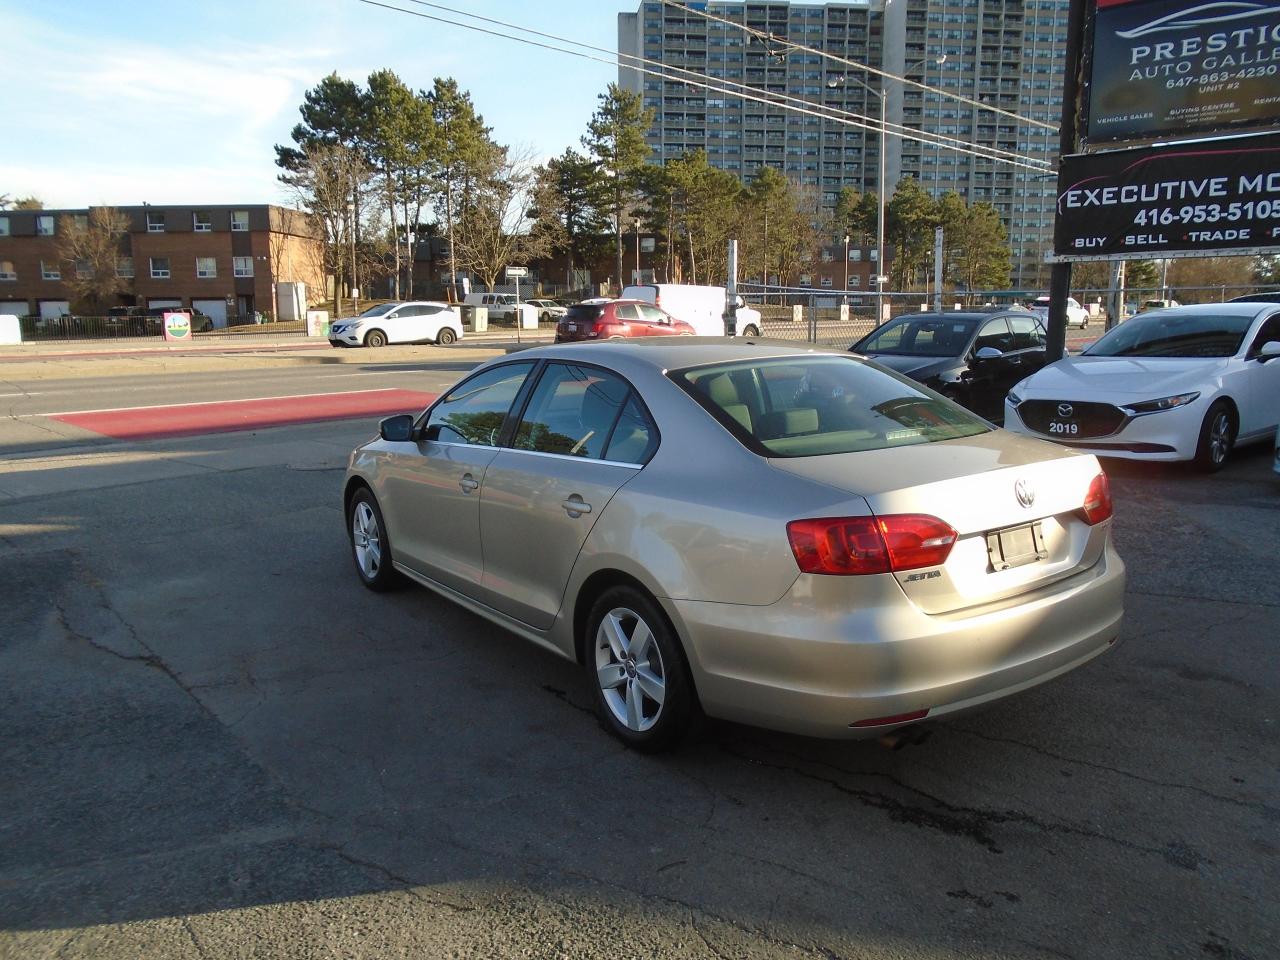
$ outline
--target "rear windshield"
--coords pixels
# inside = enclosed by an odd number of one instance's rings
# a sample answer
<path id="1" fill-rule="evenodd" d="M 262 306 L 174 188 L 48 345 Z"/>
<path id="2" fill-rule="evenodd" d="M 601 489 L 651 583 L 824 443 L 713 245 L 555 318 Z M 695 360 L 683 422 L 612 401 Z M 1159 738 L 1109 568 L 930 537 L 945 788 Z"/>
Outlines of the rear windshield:
<path id="1" fill-rule="evenodd" d="M 972 336 L 976 321 L 969 319 L 932 316 L 896 320 L 884 325 L 858 344 L 855 351 L 862 353 L 944 357 L 957 356 L 966 349 Z"/>
<path id="2" fill-rule="evenodd" d="M 690 368 L 671 372 L 669 376 L 747 447 L 765 457 L 806 457 L 872 450 L 933 442 L 977 435 L 992 430 L 989 424 L 960 407 L 905 378 L 874 367 L 855 357 L 819 355 L 768 359 Z"/>
<path id="3" fill-rule="evenodd" d="M 592 321 L 599 317 L 603 310 L 603 305 L 592 305 L 576 304 L 567 309 L 566 319 L 570 321 L 581 321 L 585 322 Z"/>
<path id="4" fill-rule="evenodd" d="M 1171 311 L 1163 311 L 1125 321 L 1083 351 L 1085 356 L 1126 357 L 1221 358 L 1236 355 L 1253 320 L 1253 315 L 1182 314 Z"/>

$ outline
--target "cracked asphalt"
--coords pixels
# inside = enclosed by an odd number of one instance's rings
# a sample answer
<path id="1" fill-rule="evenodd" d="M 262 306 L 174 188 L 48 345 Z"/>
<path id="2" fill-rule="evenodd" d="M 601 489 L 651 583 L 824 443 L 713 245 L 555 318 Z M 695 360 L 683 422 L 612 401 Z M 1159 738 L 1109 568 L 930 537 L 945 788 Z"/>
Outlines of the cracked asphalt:
<path id="1" fill-rule="evenodd" d="M 1280 558 L 1280 488 L 1265 451 L 1244 454 L 1217 477 L 1112 464 L 1117 541 L 1131 573 L 1123 644 L 1081 670 L 988 710 L 936 726 L 928 742 L 894 753 L 874 744 L 824 743 L 710 721 L 673 756 L 628 753 L 594 723 L 577 669 L 420 589 L 380 596 L 362 590 L 350 569 L 338 498 L 344 452 L 370 430 L 347 422 L 129 448 L 164 452 L 165 469 L 150 476 L 106 458 L 91 481 L 0 501 L 0 875 L 0 958 L 424 957 L 1191 958 L 1262 960 L 1280 955 L 1280 737 Z"/>

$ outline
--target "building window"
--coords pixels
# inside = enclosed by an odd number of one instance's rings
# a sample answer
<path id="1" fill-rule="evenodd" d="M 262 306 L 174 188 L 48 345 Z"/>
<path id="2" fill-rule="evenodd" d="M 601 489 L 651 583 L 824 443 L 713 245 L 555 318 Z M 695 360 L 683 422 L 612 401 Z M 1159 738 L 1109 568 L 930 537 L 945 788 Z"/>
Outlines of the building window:
<path id="1" fill-rule="evenodd" d="M 8 217 L 0 217 L 0 236 L 10 236 L 10 221 Z"/>
<path id="2" fill-rule="evenodd" d="M 135 271 L 134 262 L 132 257 L 123 257 L 117 259 L 116 266 L 116 275 L 121 278 L 130 279 L 135 277 Z"/>
<path id="3" fill-rule="evenodd" d="M 152 279 L 170 279 L 170 262 L 168 257 L 150 257 L 150 274 Z"/>
<path id="4" fill-rule="evenodd" d="M 42 279 L 56 281 L 61 279 L 60 269 L 57 263 L 51 265 L 41 260 L 41 269 Z"/>
<path id="5" fill-rule="evenodd" d="M 0 281 L 16 281 L 17 277 L 15 270 L 14 265 L 11 261 L 0 261 Z"/>
<path id="6" fill-rule="evenodd" d="M 253 262 L 253 257 L 233 257 L 233 275 L 236 277 L 254 277 Z"/>
<path id="7" fill-rule="evenodd" d="M 77 229 L 82 230 L 87 230 L 89 225 L 89 219 L 87 214 L 74 214 L 72 218 Z"/>
<path id="8" fill-rule="evenodd" d="M 193 232 L 211 232 L 213 228 L 212 223 L 211 215 L 209 211 L 197 211 L 193 213 Z"/>
<path id="9" fill-rule="evenodd" d="M 88 260 L 82 258 L 76 260 L 75 265 L 77 279 L 88 279 L 93 277 L 94 273 L 93 267 Z"/>
<path id="10" fill-rule="evenodd" d="M 824 288 L 831 288 L 833 285 L 833 279 L 828 276 L 824 276 L 820 278 L 820 286 Z"/>
<path id="11" fill-rule="evenodd" d="M 238 232 L 248 231 L 249 227 L 249 216 L 247 210 L 237 210 L 232 212 L 231 223 L 231 230 Z"/>
<path id="12" fill-rule="evenodd" d="M 148 211 L 146 216 L 147 228 L 147 232 L 152 233 L 160 233 L 165 232 L 165 217 L 163 213 L 151 211 Z"/>
<path id="13" fill-rule="evenodd" d="M 55 223 L 53 215 L 38 215 L 36 218 L 36 233 L 40 236 L 53 236 L 55 232 Z"/>
<path id="14" fill-rule="evenodd" d="M 196 260 L 196 274 L 198 278 L 216 278 L 217 274 L 216 259 L 211 257 L 198 257 Z"/>
<path id="15" fill-rule="evenodd" d="M 848 288 L 856 288 L 861 286 L 861 280 L 860 276 L 855 274 L 850 276 L 848 279 Z"/>

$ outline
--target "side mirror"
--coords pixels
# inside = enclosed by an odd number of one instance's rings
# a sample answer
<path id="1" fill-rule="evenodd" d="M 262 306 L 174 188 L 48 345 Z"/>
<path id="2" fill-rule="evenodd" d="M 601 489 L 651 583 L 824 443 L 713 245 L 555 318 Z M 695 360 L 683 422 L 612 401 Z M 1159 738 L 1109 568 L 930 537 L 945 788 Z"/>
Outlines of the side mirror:
<path id="1" fill-rule="evenodd" d="M 1003 356 L 1003 352 L 996 348 L 987 346 L 978 349 L 975 355 L 976 360 L 992 360 L 997 359 Z"/>
<path id="2" fill-rule="evenodd" d="M 390 442 L 407 442 L 413 439 L 415 417 L 409 413 L 385 418 L 379 422 L 379 433 L 382 440 Z"/>
<path id="3" fill-rule="evenodd" d="M 1280 341 L 1269 341 L 1263 344 L 1256 355 L 1256 359 L 1263 363 L 1280 356 Z"/>

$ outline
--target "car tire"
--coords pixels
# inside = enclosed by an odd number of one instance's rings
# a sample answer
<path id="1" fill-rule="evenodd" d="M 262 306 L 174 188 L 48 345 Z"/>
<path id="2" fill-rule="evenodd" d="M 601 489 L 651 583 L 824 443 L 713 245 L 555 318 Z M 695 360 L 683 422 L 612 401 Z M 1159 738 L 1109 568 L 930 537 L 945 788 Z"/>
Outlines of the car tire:
<path id="1" fill-rule="evenodd" d="M 1201 428 L 1194 462 L 1199 469 L 1209 473 L 1216 472 L 1223 467 L 1233 448 L 1236 428 L 1235 419 L 1231 406 L 1224 399 L 1213 402 L 1206 414 Z"/>
<path id="2" fill-rule="evenodd" d="M 437 336 L 436 341 L 437 345 L 448 345 L 454 343 L 457 339 L 457 335 L 453 329 L 449 327 L 442 327 Z"/>
<path id="3" fill-rule="evenodd" d="M 652 754 L 672 748 L 688 731 L 697 711 L 696 695 L 680 641 L 660 608 L 647 594 L 631 586 L 616 586 L 606 591 L 596 601 L 586 622 L 583 644 L 585 668 L 600 722 L 610 733 L 635 750 Z"/>
<path id="4" fill-rule="evenodd" d="M 745 328 L 742 334 L 743 337 L 760 337 L 761 333 L 757 327 L 752 325 Z"/>
<path id="5" fill-rule="evenodd" d="M 367 588 L 375 592 L 384 592 L 403 584 L 403 579 L 392 563 L 391 547 L 384 520 L 374 494 L 367 487 L 361 487 L 351 497 L 347 512 L 347 530 L 352 549 L 352 558 L 360 581 Z"/>
<path id="6" fill-rule="evenodd" d="M 365 346 L 373 348 L 378 348 L 386 346 L 388 341 L 386 335 L 383 331 L 374 329 L 368 332 L 364 339 Z"/>

